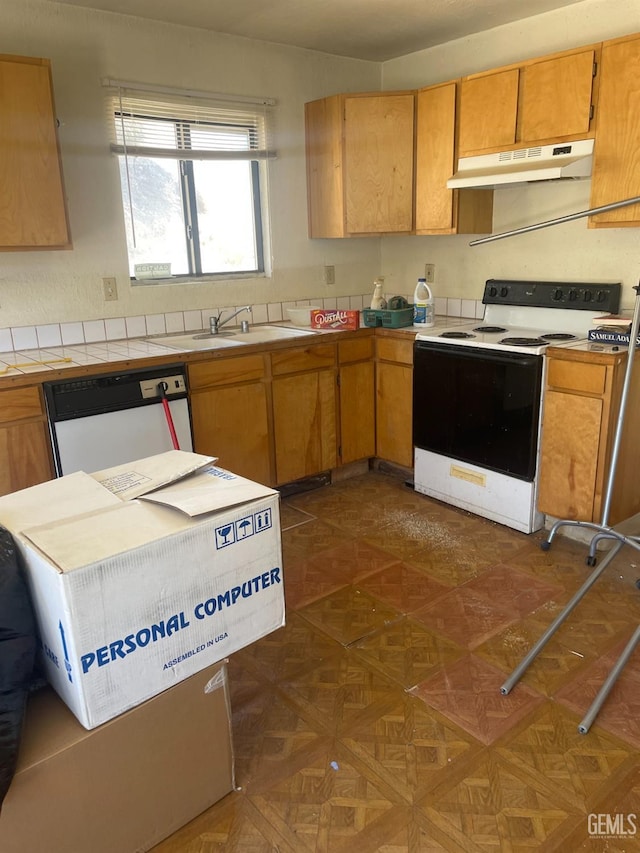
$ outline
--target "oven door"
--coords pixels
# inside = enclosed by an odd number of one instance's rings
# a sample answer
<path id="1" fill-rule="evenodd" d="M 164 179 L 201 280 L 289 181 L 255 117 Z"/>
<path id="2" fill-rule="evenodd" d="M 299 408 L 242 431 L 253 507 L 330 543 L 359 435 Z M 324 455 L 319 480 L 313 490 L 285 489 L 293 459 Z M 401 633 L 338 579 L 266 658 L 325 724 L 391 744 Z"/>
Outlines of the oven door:
<path id="1" fill-rule="evenodd" d="M 538 436 L 543 364 L 543 356 L 423 341 L 416 341 L 414 351 L 413 440 L 415 447 L 530 482 L 534 480 L 536 472 Z"/>

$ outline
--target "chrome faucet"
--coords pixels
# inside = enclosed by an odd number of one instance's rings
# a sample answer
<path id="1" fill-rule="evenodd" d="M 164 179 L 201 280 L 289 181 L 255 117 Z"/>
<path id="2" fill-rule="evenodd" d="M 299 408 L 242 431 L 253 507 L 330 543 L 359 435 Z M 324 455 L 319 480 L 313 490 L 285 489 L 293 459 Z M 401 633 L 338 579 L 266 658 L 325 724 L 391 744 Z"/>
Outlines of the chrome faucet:
<path id="1" fill-rule="evenodd" d="M 222 312 L 221 310 L 217 316 L 212 316 L 209 318 L 210 328 L 210 335 L 217 335 L 221 327 L 225 325 L 240 313 L 243 311 L 247 311 L 252 314 L 252 306 L 244 306 L 239 308 L 232 314 L 227 317 L 223 320 L 221 320 Z M 244 324 L 247 321 L 243 321 L 243 331 L 244 329 Z"/>

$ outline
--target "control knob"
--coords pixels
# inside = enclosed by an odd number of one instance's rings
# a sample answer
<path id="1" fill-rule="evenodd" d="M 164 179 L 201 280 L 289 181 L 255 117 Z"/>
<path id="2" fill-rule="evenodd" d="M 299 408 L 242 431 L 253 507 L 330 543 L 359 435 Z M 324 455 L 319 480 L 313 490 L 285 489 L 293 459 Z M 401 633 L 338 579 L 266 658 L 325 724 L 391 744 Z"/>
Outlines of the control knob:
<path id="1" fill-rule="evenodd" d="M 556 288 L 553 292 L 553 293 L 552 297 L 554 301 L 561 301 L 563 297 L 563 292 L 560 288 Z"/>
<path id="2" fill-rule="evenodd" d="M 573 301 L 572 302 L 576 300 L 578 296 L 578 293 L 576 289 L 572 288 L 569 292 L 568 295 L 569 301 Z"/>
<path id="3" fill-rule="evenodd" d="M 504 286 L 500 288 L 500 295 L 501 297 L 505 297 L 507 296 L 509 292 L 508 287 Z"/>
<path id="4" fill-rule="evenodd" d="M 598 303 L 603 302 L 606 300 L 606 296 L 607 296 L 606 292 L 602 290 L 597 291 L 596 299 Z"/>
<path id="5" fill-rule="evenodd" d="M 593 293 L 589 290 L 585 290 L 584 296 L 583 298 L 585 302 L 591 302 L 593 299 Z"/>
<path id="6" fill-rule="evenodd" d="M 496 297 L 498 292 L 497 288 L 494 286 L 490 286 L 488 289 L 488 295 L 492 297 Z"/>

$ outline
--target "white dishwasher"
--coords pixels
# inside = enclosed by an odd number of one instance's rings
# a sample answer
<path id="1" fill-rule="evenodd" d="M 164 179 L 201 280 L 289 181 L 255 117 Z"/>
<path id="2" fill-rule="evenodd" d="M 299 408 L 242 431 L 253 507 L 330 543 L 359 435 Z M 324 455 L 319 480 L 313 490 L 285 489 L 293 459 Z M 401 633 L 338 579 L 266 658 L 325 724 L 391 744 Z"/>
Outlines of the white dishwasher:
<path id="1" fill-rule="evenodd" d="M 164 389 L 180 450 L 192 451 L 192 440 L 185 367 L 181 364 L 51 382 L 43 384 L 57 477 L 78 471 L 93 472 L 170 450 L 174 447 L 167 415 L 163 406 L 161 389 Z"/>

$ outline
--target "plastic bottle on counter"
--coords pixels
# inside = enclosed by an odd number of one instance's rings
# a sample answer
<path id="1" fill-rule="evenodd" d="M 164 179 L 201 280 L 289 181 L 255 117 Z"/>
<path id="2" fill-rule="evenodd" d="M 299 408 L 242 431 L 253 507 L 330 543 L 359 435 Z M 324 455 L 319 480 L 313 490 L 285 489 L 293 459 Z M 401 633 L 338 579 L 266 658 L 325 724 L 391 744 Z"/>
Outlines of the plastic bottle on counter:
<path id="1" fill-rule="evenodd" d="M 374 282 L 374 292 L 371 301 L 370 308 L 374 310 L 379 309 L 386 309 L 387 304 L 383 294 L 384 277 L 377 277 Z"/>
<path id="2" fill-rule="evenodd" d="M 435 316 L 434 298 L 425 278 L 421 277 L 418 280 L 414 293 L 413 304 L 414 302 L 413 326 L 418 329 L 424 329 L 434 326 Z"/>

